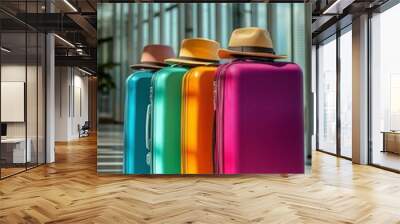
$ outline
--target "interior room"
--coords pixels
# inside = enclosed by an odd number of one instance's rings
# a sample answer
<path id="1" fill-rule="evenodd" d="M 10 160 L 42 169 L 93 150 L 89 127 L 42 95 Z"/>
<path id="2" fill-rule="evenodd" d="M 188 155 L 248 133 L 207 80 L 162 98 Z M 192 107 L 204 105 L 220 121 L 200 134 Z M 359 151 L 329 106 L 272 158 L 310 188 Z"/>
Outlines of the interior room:
<path id="1" fill-rule="evenodd" d="M 25 26 L 17 23 L 13 31 L 7 31 L 5 30 L 1 32 L 1 87 L 1 144 L 0 148 L 1 154 L 1 179 L 37 166 L 45 163 L 45 82 L 44 65 L 45 67 L 44 35 L 33 28 Z M 0 13 L 3 20 L 7 18 L 6 14 Z"/>
<path id="2" fill-rule="evenodd" d="M 1 73 L 1 133 L 2 139 L 0 147 L 0 178 L 3 179 L 41 165 L 55 161 L 55 142 L 59 144 L 96 134 L 97 79 L 95 74 L 96 62 L 92 55 L 96 55 L 93 40 L 82 27 L 84 22 L 86 30 L 92 28 L 90 24 L 91 12 L 95 11 L 94 5 L 87 2 L 79 4 L 79 9 L 88 12 L 85 18 L 77 14 L 77 8 L 62 2 L 40 1 L 24 1 L 2 1 L 0 5 L 0 35 L 1 55 L 0 59 Z M 65 14 L 66 19 L 61 18 L 61 13 L 76 13 L 71 18 Z M 56 33 L 49 36 L 49 32 Z M 51 24 L 45 21 L 54 21 Z"/>
<path id="3" fill-rule="evenodd" d="M 352 24 L 349 15 L 340 17 L 340 26 L 335 30 L 327 28 L 315 32 L 313 51 L 315 63 L 313 78 L 316 90 L 317 127 L 316 150 L 354 161 L 352 157 L 355 153 L 352 146 L 353 140 L 352 135 L 353 131 L 352 122 L 361 116 L 352 112 L 353 106 L 357 106 L 351 101 L 354 99 L 353 82 L 358 81 L 354 76 L 354 56 L 352 52 L 359 43 L 354 37 Z M 365 117 L 363 129 L 368 130 L 365 134 L 365 138 L 371 143 L 368 147 L 368 154 L 365 158 L 366 163 L 382 168 L 398 172 L 400 163 L 398 150 L 399 146 L 398 130 L 399 126 L 398 120 L 398 68 L 395 55 L 399 46 L 393 43 L 399 34 L 392 29 L 400 11 L 399 4 L 392 7 L 382 7 L 378 10 L 370 11 L 370 20 L 369 41 L 365 46 L 366 50 L 365 54 L 370 58 L 364 62 L 369 66 L 367 69 L 370 81 L 365 84 L 367 99 L 366 97 Z"/>
<path id="4" fill-rule="evenodd" d="M 56 93 L 55 91 L 56 106 L 55 110 L 56 114 L 56 125 L 55 142 L 66 142 L 75 140 L 84 137 L 88 137 L 89 133 L 83 133 L 82 127 L 89 124 L 89 105 L 88 101 L 93 100 L 94 95 L 90 95 L 91 99 L 89 97 L 89 82 L 96 81 L 92 78 L 92 74 L 88 73 L 78 67 L 55 67 L 56 79 L 55 81 L 56 85 Z M 93 129 L 89 127 L 90 131 L 94 135 Z"/>

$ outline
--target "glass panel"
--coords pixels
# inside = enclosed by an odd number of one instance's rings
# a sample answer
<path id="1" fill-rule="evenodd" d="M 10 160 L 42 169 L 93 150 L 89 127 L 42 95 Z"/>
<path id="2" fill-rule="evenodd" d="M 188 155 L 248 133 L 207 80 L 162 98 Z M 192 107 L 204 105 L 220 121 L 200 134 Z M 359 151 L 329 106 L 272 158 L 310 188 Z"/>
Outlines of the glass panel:
<path id="1" fill-rule="evenodd" d="M 260 19 L 257 20 L 257 26 L 263 28 L 267 28 L 267 9 L 268 5 L 266 4 L 262 4 L 257 6 L 257 16 L 258 14 Z"/>
<path id="2" fill-rule="evenodd" d="M 1 172 L 0 176 L 3 178 L 45 162 L 45 80 L 44 76 L 45 52 L 45 35 L 19 21 L 0 13 L 1 46 L 5 48 L 1 52 L 1 57 L 0 61 L 1 69 L 1 87 L 2 101 L 0 109 L 2 116 L 2 138 L 0 148 L 0 162 Z M 0 6 L 5 7 L 11 12 L 24 16 L 24 13 L 43 13 L 45 10 L 45 0 L 40 1 L 15 1 L 1 2 Z"/>
<path id="3" fill-rule="evenodd" d="M 149 19 L 148 13 L 149 9 L 148 11 L 149 4 L 142 4 L 142 8 L 141 8 L 143 15 L 142 33 L 143 47 L 149 42 L 149 26 L 148 17 Z M 121 6 L 123 6 L 122 3 Z M 123 25 L 122 23 L 121 25 Z"/>
<path id="4" fill-rule="evenodd" d="M 201 6 L 198 4 L 191 4 L 192 6 L 192 30 L 193 28 L 192 35 L 193 37 L 200 36 L 198 33 L 199 28 L 198 28 L 200 24 L 200 21 L 198 21 L 198 11 Z"/>
<path id="5" fill-rule="evenodd" d="M 210 30 L 209 33 L 210 34 L 209 38 L 215 40 L 216 38 L 216 8 L 216 4 L 210 4 L 209 8 L 210 14 L 210 18 L 208 26 L 209 30 Z"/>
<path id="6" fill-rule="evenodd" d="M 121 19 L 120 24 L 123 28 L 124 27 L 121 31 L 121 48 L 124 49 L 128 49 L 128 35 L 129 29 L 124 28 L 128 23 L 128 7 L 124 6 L 125 7 L 121 7 Z M 122 81 L 123 83 L 126 78 L 130 74 L 131 70 L 129 67 L 125 66 L 121 66 L 121 71 L 120 69 L 121 75 L 121 83 Z M 120 52 L 121 61 L 125 64 L 129 64 L 128 54 L 130 56 L 131 51 L 127 50 Z M 125 104 L 125 100 L 121 100 L 121 108 L 124 108 Z M 124 93 L 125 89 L 125 85 L 121 85 L 121 89 Z M 124 111 L 123 109 L 122 112 Z"/>
<path id="7" fill-rule="evenodd" d="M 1 164 L 2 168 L 1 173 L 2 177 L 8 176 L 25 170 L 26 161 L 31 162 L 31 152 L 29 146 L 32 142 L 28 140 L 28 153 L 26 153 L 26 135 L 25 102 L 26 80 L 26 32 L 21 32 L 19 33 L 1 33 L 1 47 L 8 50 L 1 50 L 1 116 L 2 128 L 1 151 Z"/>
<path id="8" fill-rule="evenodd" d="M 167 4 L 162 4 L 162 6 L 164 9 L 164 14 L 162 20 L 163 24 L 162 29 L 163 27 L 162 33 L 163 31 L 163 44 L 165 44 L 170 45 L 172 41 L 171 40 L 171 36 L 170 38 L 171 33 L 170 29 L 171 23 L 171 10 L 166 11 L 168 10 L 167 9 L 171 3 L 165 3 Z"/>
<path id="9" fill-rule="evenodd" d="M 122 17 L 121 13 L 122 9 L 122 5 L 120 4 L 113 4 L 115 12 L 114 19 L 114 35 L 111 36 L 115 39 L 115 43 L 117 47 L 118 48 L 112 48 L 113 53 L 111 54 L 113 58 L 109 60 L 111 61 L 115 59 L 116 60 L 121 61 L 122 57 L 121 56 L 121 51 L 115 50 L 121 48 L 122 48 L 122 32 L 123 26 L 121 26 L 122 22 Z M 123 105 L 122 94 L 122 92 L 116 91 L 112 94 L 113 98 L 115 104 L 111 106 L 113 110 L 113 114 L 114 112 L 118 117 L 118 119 L 122 119 L 123 115 L 123 110 L 121 109 L 121 105 Z M 118 83 L 123 92 L 123 88 L 121 84 L 123 82 L 122 79 L 121 75 L 114 77 L 115 84 L 116 83 Z M 115 66 L 112 70 L 117 74 L 121 74 L 121 70 L 122 66 Z M 142 49 L 142 45 L 137 48 Z M 70 91 L 73 92 L 73 90 Z"/>
<path id="10" fill-rule="evenodd" d="M 151 6 L 153 9 L 153 13 L 156 14 L 160 12 L 160 4 L 154 3 L 155 4 L 151 4 Z"/>
<path id="11" fill-rule="evenodd" d="M 340 103 L 341 139 L 341 155 L 347 157 L 352 158 L 352 34 L 351 30 L 341 35 L 340 40 L 340 99 Z"/>
<path id="12" fill-rule="evenodd" d="M 209 27 L 210 13 L 209 8 L 210 4 L 206 3 L 208 4 L 200 4 L 199 6 L 201 7 L 202 11 L 202 18 L 203 20 L 201 21 L 202 25 L 202 29 L 203 33 L 199 35 L 201 35 L 201 37 L 209 38 Z"/>
<path id="13" fill-rule="evenodd" d="M 251 11 L 251 4 L 249 3 L 245 4 L 243 4 L 243 9 L 244 19 L 243 23 L 245 27 L 251 27 L 251 16 L 252 18 Z"/>
<path id="14" fill-rule="evenodd" d="M 221 38 L 220 43 L 222 47 L 227 47 L 231 30 L 230 29 L 230 19 L 228 15 L 228 7 L 231 7 L 231 5 L 227 3 L 221 3 L 220 6 L 221 10 L 221 14 L 220 19 L 221 23 L 220 25 L 219 23 L 217 28 L 221 30 Z"/>
<path id="15" fill-rule="evenodd" d="M 291 15 L 291 10 L 292 4 L 271 4 L 271 6 L 274 6 L 272 11 L 275 12 L 272 14 L 280 19 L 274 19 L 270 22 L 272 26 L 268 29 L 270 29 L 275 52 L 279 54 L 288 55 L 288 60 L 292 60 L 293 56 L 293 52 L 291 51 L 292 47 L 292 32 L 294 32 L 293 27 Z M 279 32 L 273 32 L 274 28 L 279 30 Z M 283 17 L 279 15 L 289 15 Z M 302 18 L 299 16 L 295 18 Z"/>
<path id="16" fill-rule="evenodd" d="M 122 125 L 114 125 L 114 122 L 108 123 L 108 121 L 113 121 L 120 120 L 123 116 L 123 110 L 121 101 L 123 97 L 120 97 L 123 92 L 123 85 L 124 81 L 121 77 L 121 68 L 125 67 L 129 69 L 129 64 L 120 57 L 120 53 L 123 46 L 122 42 L 121 30 L 127 29 L 121 20 L 120 8 L 123 7 L 131 6 L 133 10 L 133 17 L 130 18 L 133 25 L 132 32 L 133 44 L 132 48 L 137 50 L 132 53 L 134 56 L 134 61 L 140 60 L 141 51 L 143 46 L 142 33 L 139 29 L 141 22 L 138 16 L 141 11 L 141 4 L 99 4 L 98 18 L 98 33 L 101 38 L 105 39 L 113 37 L 98 46 L 101 57 L 100 56 L 98 66 L 115 63 L 118 63 L 118 65 L 104 71 L 110 75 L 111 81 L 106 82 L 109 84 L 114 84 L 115 88 L 106 85 L 99 93 L 98 101 L 99 109 L 99 116 L 98 139 L 97 144 L 99 159 L 97 165 L 99 170 L 113 172 L 117 172 L 122 169 L 122 158 L 109 160 L 109 157 L 118 156 L 122 150 Z"/>
<path id="17" fill-rule="evenodd" d="M 170 38 L 172 40 L 171 45 L 177 53 L 180 45 L 180 43 L 178 43 L 179 38 L 177 34 L 179 33 L 179 30 L 177 25 L 173 25 L 169 27 L 171 27 L 171 32 L 169 32 Z M 173 24 L 178 24 L 178 8 L 177 6 L 172 9 L 170 14 L 171 18 L 170 19 L 172 23 Z"/>
<path id="18" fill-rule="evenodd" d="M 38 66 L 37 68 L 38 60 L 38 48 L 37 50 L 38 42 L 38 36 L 36 32 L 28 32 L 27 35 L 27 58 L 28 60 L 27 65 L 26 96 L 27 126 L 27 145 L 28 155 L 29 156 L 27 166 L 28 168 L 33 167 L 37 165 L 37 160 L 38 156 L 37 152 L 38 144 L 37 138 L 38 126 L 38 106 L 37 108 L 38 100 L 38 90 L 37 86 L 38 82 Z"/>
<path id="19" fill-rule="evenodd" d="M 37 136 L 38 128 L 38 64 L 39 60 L 38 55 L 38 33 L 34 30 L 27 30 L 27 60 L 26 93 L 26 107 L 27 119 L 26 123 L 27 127 L 27 149 L 29 157 L 27 161 L 27 168 L 31 168 L 37 166 L 38 162 L 38 140 Z M 38 2 L 27 2 L 27 13 L 38 13 L 39 9 L 39 5 Z M 36 19 L 39 17 L 33 17 Z"/>
<path id="20" fill-rule="evenodd" d="M 336 153 L 336 39 L 334 38 L 329 42 L 320 46 L 318 50 L 318 63 L 319 67 L 318 76 L 318 137 L 318 145 L 319 149 L 332 153 Z"/>
<path id="21" fill-rule="evenodd" d="M 397 30 L 392 28 L 398 26 L 397 24 L 400 19 L 400 5 L 396 5 L 390 9 L 380 14 L 375 15 L 372 19 L 372 56 L 371 105 L 371 119 L 372 123 L 371 127 L 372 139 L 372 163 L 396 170 L 400 170 L 400 107 L 399 103 L 400 95 L 400 65 L 398 61 L 398 53 L 400 49 L 398 42 L 400 34 Z"/>
<path id="22" fill-rule="evenodd" d="M 140 22 L 135 19 L 134 20 L 130 18 L 132 25 L 133 23 L 132 32 L 132 45 L 133 49 L 136 49 L 138 45 L 138 43 L 137 43 L 139 38 L 138 33 L 138 23 Z M 138 13 L 139 8 L 138 7 L 139 4 L 130 4 L 132 8 L 132 13 L 133 18 L 136 18 Z M 141 56 L 141 52 L 137 52 L 133 54 L 133 61 L 136 61 L 140 60 Z M 110 35 L 109 33 L 105 33 L 104 35 Z M 102 48 L 100 48 L 98 49 L 102 50 Z M 106 5 L 111 5 L 109 4 L 108 4 Z M 99 21 L 104 21 L 102 20 L 101 20 Z M 103 5 L 102 3 L 101 5 Z M 111 44 L 111 41 L 110 42 Z"/>
<path id="23" fill-rule="evenodd" d="M 45 65 L 46 54 L 45 49 L 45 35 L 39 32 L 38 49 L 38 79 L 37 77 L 38 84 L 38 88 L 37 86 L 38 92 L 38 143 L 37 141 L 38 149 L 38 159 L 37 161 L 39 165 L 45 163 L 45 134 L 45 98 L 45 69 L 44 71 Z"/>
<path id="24" fill-rule="evenodd" d="M 152 4 L 153 8 L 153 12 L 155 16 L 153 18 L 153 26 L 152 24 L 153 32 L 153 37 L 154 43 L 160 43 L 160 18 L 159 14 L 160 8 L 160 4 Z"/>

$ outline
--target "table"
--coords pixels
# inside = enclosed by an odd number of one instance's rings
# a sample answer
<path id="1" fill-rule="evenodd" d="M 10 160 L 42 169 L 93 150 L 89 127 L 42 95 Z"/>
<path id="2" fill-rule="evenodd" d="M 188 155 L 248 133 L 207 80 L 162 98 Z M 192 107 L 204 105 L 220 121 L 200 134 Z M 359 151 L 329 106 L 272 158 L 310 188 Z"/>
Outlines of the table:
<path id="1" fill-rule="evenodd" d="M 6 139 L 1 139 L 2 151 L 1 153 L 3 158 L 6 158 L 7 162 L 14 163 L 22 163 L 31 162 L 31 148 L 32 142 L 30 138 L 24 139 L 26 138 L 4 138 Z M 28 143 L 25 152 L 25 146 L 26 142 Z"/>
<path id="2" fill-rule="evenodd" d="M 386 131 L 381 133 L 383 133 L 383 152 L 390 152 L 398 154 L 400 154 L 400 131 Z"/>

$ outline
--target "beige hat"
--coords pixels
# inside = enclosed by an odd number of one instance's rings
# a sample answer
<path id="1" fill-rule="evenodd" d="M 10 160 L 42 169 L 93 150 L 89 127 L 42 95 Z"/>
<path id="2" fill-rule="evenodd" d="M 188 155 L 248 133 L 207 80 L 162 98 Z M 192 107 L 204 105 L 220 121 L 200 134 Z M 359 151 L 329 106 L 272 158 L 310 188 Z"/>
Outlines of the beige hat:
<path id="1" fill-rule="evenodd" d="M 246 28 L 239 28 L 234 30 L 231 35 L 229 43 L 228 49 L 219 49 L 218 54 L 220 58 L 234 58 L 238 56 L 243 56 L 262 57 L 276 59 L 286 58 L 288 56 L 280 55 L 276 55 L 274 50 L 272 41 L 270 35 L 268 31 L 264 29 L 253 27 Z"/>
<path id="2" fill-rule="evenodd" d="M 219 64 L 219 59 L 217 53 L 220 46 L 218 42 L 204 38 L 193 38 L 189 39 L 185 39 L 181 42 L 181 46 L 178 58 L 171 58 L 164 61 L 170 63 L 182 64 L 193 65 L 204 65 Z"/>
<path id="3" fill-rule="evenodd" d="M 174 57 L 175 55 L 172 48 L 170 46 L 157 44 L 152 44 L 154 45 L 148 45 L 144 47 L 142 52 L 141 59 L 140 63 L 129 66 L 133 69 L 159 69 L 168 66 L 164 61 L 167 58 Z"/>

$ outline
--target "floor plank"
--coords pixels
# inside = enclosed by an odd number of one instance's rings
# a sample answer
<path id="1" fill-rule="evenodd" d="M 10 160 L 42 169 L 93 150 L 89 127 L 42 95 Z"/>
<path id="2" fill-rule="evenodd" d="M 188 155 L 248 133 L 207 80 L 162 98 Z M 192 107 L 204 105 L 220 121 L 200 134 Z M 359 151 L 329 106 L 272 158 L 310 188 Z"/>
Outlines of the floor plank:
<path id="1" fill-rule="evenodd" d="M 78 141 L 67 143 L 58 143 L 56 147 L 56 163 L 40 167 L 0 181 L 0 223 L 400 223 L 400 175 L 368 166 L 353 165 L 350 161 L 317 152 L 313 153 L 313 166 L 311 175 L 290 175 L 286 177 L 278 175 L 197 176 L 158 176 L 152 177 L 140 176 L 96 175 L 96 137 L 89 137 Z"/>

